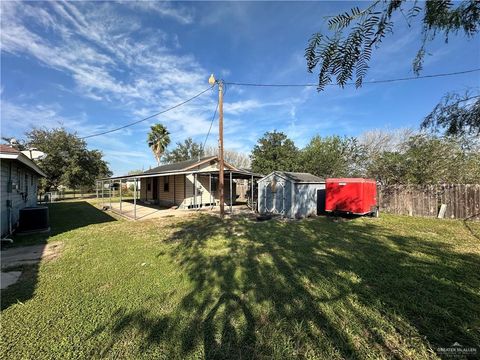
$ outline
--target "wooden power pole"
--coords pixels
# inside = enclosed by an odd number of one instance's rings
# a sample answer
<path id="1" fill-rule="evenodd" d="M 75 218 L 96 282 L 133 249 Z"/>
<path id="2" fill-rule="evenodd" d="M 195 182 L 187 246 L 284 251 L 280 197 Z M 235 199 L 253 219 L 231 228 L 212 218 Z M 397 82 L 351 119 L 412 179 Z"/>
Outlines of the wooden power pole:
<path id="1" fill-rule="evenodd" d="M 223 130 L 223 81 L 219 79 L 218 83 L 219 95 L 219 187 L 220 209 L 220 216 L 223 218 L 225 214 L 224 203 L 224 153 Z"/>

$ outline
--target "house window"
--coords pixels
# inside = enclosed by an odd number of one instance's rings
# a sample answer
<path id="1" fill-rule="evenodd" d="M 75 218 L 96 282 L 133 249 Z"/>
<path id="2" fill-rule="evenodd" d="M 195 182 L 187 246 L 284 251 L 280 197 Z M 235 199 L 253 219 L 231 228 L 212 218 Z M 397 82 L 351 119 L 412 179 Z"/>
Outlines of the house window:
<path id="1" fill-rule="evenodd" d="M 164 192 L 169 192 L 169 176 L 165 176 L 167 177 L 164 177 Z"/>
<path id="2" fill-rule="evenodd" d="M 149 178 L 147 185 L 147 191 L 150 192 L 151 190 L 151 181 Z"/>

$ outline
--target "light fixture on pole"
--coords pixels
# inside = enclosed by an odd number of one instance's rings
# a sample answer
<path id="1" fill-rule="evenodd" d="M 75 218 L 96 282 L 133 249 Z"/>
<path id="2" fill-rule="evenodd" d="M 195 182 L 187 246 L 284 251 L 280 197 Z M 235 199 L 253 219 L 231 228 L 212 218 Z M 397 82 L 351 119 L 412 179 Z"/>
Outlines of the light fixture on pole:
<path id="1" fill-rule="evenodd" d="M 210 85 L 214 86 L 213 85 L 215 84 L 216 80 L 213 74 L 211 74 L 208 81 Z"/>

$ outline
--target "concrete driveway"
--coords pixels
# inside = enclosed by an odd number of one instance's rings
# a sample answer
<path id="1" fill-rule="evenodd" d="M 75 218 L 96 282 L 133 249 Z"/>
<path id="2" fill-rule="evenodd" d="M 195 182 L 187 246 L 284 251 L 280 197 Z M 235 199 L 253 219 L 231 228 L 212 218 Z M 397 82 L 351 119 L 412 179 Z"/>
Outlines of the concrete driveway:
<path id="1" fill-rule="evenodd" d="M 19 247 L 3 250 L 1 252 L 1 276 L 0 289 L 4 289 L 18 281 L 18 280 L 21 275 L 21 271 L 4 271 L 4 269 L 26 265 L 34 265 L 42 261 L 49 261 L 55 259 L 59 254 L 63 246 L 63 242 L 52 242 L 52 243 L 37 245 Z"/>

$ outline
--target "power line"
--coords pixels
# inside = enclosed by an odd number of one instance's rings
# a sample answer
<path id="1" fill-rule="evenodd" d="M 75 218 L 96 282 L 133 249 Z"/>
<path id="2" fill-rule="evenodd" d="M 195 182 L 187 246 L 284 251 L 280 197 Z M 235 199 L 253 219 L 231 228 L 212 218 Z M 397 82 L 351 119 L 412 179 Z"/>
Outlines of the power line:
<path id="1" fill-rule="evenodd" d="M 145 121 L 162 114 L 177 108 L 197 98 L 208 91 L 214 87 L 214 85 L 213 85 L 208 88 L 195 95 L 190 98 L 175 105 L 159 112 L 149 116 L 137 121 L 130 123 L 114 129 L 102 132 L 89 135 L 81 138 L 81 139 L 85 139 L 98 136 L 107 134 L 118 131 Z"/>
<path id="2" fill-rule="evenodd" d="M 206 144 L 207 141 L 212 128 L 213 123 L 215 119 L 217 111 L 218 111 L 219 104 L 219 100 L 218 98 L 215 110 L 211 121 L 209 129 L 201 150 L 202 154 L 205 148 Z"/>
<path id="3" fill-rule="evenodd" d="M 448 73 L 433 74 L 431 75 L 416 76 L 401 78 L 379 80 L 365 81 L 361 84 L 371 84 L 388 83 L 401 81 L 416 80 L 428 78 L 433 78 L 450 76 L 466 74 L 475 72 L 480 71 L 480 67 L 475 69 Z M 319 84 L 306 83 L 308 84 L 273 84 L 251 83 L 229 82 L 225 82 L 225 84 L 232 85 L 242 86 L 263 87 L 317 87 Z M 355 82 L 349 82 L 345 85 L 356 85 Z M 332 86 L 338 86 L 335 84 L 326 84 Z"/>

